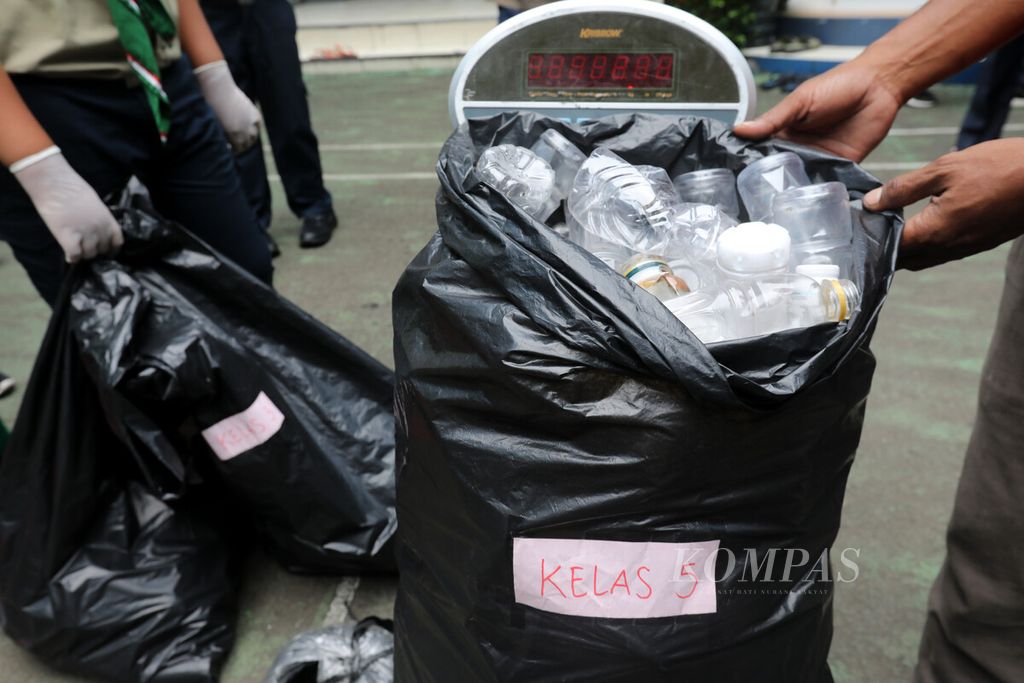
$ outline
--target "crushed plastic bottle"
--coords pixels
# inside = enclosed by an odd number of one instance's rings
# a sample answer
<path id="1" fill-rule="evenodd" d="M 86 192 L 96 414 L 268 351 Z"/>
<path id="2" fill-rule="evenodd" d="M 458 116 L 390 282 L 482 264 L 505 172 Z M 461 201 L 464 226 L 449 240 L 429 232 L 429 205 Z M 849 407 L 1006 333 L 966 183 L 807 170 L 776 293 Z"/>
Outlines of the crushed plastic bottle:
<path id="1" fill-rule="evenodd" d="M 543 221 L 548 219 L 558 206 L 560 199 L 556 196 L 555 173 L 549 164 L 529 149 L 513 145 L 501 145 L 486 149 L 478 160 L 476 169 L 483 181 L 538 220 Z"/>
<path id="2" fill-rule="evenodd" d="M 625 250 L 634 253 L 648 251 L 663 240 L 671 228 L 673 219 L 672 206 L 667 204 L 652 183 L 642 172 L 607 149 L 599 148 L 584 162 L 576 178 L 566 207 L 572 219 L 568 221 L 572 240 L 594 252 Z"/>
<path id="3" fill-rule="evenodd" d="M 561 134 L 552 128 L 543 133 L 530 149 L 550 165 L 555 173 L 555 186 L 558 197 L 563 200 L 568 198 L 576 176 L 580 168 L 586 160 L 587 156 Z"/>

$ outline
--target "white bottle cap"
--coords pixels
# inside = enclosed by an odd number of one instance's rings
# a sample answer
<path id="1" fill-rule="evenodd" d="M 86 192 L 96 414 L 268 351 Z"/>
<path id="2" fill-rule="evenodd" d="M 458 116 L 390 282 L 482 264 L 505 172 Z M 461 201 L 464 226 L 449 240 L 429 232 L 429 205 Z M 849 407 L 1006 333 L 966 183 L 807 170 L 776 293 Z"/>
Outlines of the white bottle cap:
<path id="1" fill-rule="evenodd" d="M 824 263 L 822 264 L 805 264 L 799 265 L 795 268 L 795 272 L 812 278 L 820 283 L 824 279 L 838 279 L 840 276 L 840 268 L 837 264 Z"/>
<path id="2" fill-rule="evenodd" d="M 767 273 L 787 268 L 790 256 L 790 236 L 787 230 L 779 225 L 760 222 L 749 222 L 730 228 L 722 233 L 718 240 L 717 251 L 718 264 L 722 269 L 736 273 L 747 274 Z"/>

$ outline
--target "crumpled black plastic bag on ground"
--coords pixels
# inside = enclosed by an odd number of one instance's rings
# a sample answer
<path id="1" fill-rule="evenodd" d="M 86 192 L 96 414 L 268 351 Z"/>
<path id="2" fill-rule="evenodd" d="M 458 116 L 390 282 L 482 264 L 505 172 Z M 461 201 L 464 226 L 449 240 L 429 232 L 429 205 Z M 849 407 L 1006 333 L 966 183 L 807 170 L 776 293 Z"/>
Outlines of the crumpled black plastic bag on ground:
<path id="1" fill-rule="evenodd" d="M 119 682 L 193 683 L 214 681 L 233 639 L 236 570 L 232 570 L 236 547 L 250 539 L 253 529 L 283 565 L 295 571 L 344 573 L 393 570 L 392 539 L 394 528 L 392 376 L 387 369 L 180 228 L 130 208 L 117 213 L 127 240 L 116 260 L 98 260 L 77 266 L 69 277 L 40 352 L 8 448 L 0 464 L 0 603 L 5 631 L 17 642 L 59 667 Z"/>
<path id="2" fill-rule="evenodd" d="M 4 630 L 20 645 L 33 651 L 50 665 L 111 681 L 159 683 L 214 682 L 233 641 L 237 571 L 232 544 L 195 495 L 187 501 L 165 502 L 137 482 L 141 478 L 130 454 L 105 424 L 95 388 L 85 372 L 68 325 L 69 301 L 65 295 L 53 315 L 25 394 L 9 446 L 0 462 L 0 602 Z"/>
<path id="3" fill-rule="evenodd" d="M 240 499 L 280 563 L 296 571 L 352 572 L 394 569 L 389 542 L 395 531 L 393 453 L 392 373 L 380 363 L 238 268 L 213 256 L 198 240 L 174 226 L 135 210 L 121 214 L 131 239 L 116 260 L 92 263 L 71 296 L 71 324 L 111 424 L 140 460 L 160 462 L 149 484 L 171 496 L 184 489 L 200 464 L 212 463 L 230 491 Z"/>
<path id="4" fill-rule="evenodd" d="M 337 625 L 301 634 L 294 639 L 280 652 L 263 683 L 392 683 L 394 646 L 393 623 L 371 617 L 354 624 Z"/>
<path id="5" fill-rule="evenodd" d="M 786 552 L 801 550 L 817 561 L 836 538 L 847 476 L 859 441 L 874 364 L 868 344 L 891 281 L 902 217 L 861 211 L 859 199 L 879 182 L 851 162 L 786 142 L 746 143 L 715 121 L 643 116 L 611 117 L 577 126 L 526 114 L 471 121 L 452 135 L 439 155 L 438 233 L 406 270 L 394 293 L 400 578 L 396 615 L 396 680 L 401 683 L 467 681 L 715 681 L 830 682 L 827 658 L 831 637 L 832 583 L 807 563 L 779 576 Z M 530 145 L 551 126 L 586 152 L 603 145 L 631 162 L 658 165 L 674 175 L 704 167 L 739 169 L 766 154 L 788 149 L 803 158 L 812 181 L 843 181 L 854 199 L 856 280 L 864 293 L 862 305 L 849 322 L 703 346 L 660 302 L 481 183 L 473 168 L 482 150 L 496 144 Z M 578 542 L 619 541 L 636 545 L 720 542 L 718 558 L 736 557 L 732 567 L 722 558 L 716 565 L 713 612 L 653 618 L 582 616 L 520 604 L 514 587 L 513 540 L 549 540 L 568 557 Z M 780 553 L 775 572 L 746 583 L 774 548 Z M 591 609 L 607 591 L 606 585 L 583 590 Z M 521 577 L 545 589 L 542 575 Z"/>

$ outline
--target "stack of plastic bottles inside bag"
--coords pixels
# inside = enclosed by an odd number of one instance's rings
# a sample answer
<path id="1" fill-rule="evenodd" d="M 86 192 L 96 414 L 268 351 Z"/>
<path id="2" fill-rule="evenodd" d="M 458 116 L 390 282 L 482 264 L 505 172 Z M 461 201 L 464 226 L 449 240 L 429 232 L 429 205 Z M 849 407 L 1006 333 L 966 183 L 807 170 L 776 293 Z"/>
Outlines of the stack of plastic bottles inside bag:
<path id="1" fill-rule="evenodd" d="M 555 228 L 658 299 L 704 343 L 731 340 L 848 319 L 860 301 L 860 290 L 849 278 L 852 265 L 852 222 L 847 189 L 839 182 L 811 184 L 800 157 L 786 151 L 753 162 L 736 176 L 729 169 L 713 168 L 684 173 L 672 179 L 663 168 L 628 163 L 608 149 L 598 148 L 588 157 L 557 131 L 548 129 L 531 149 L 506 144 L 486 149 L 476 167 L 482 180 L 539 221 L 547 221 L 565 200 L 566 225 Z M 741 197 L 751 222 L 739 223 Z"/>

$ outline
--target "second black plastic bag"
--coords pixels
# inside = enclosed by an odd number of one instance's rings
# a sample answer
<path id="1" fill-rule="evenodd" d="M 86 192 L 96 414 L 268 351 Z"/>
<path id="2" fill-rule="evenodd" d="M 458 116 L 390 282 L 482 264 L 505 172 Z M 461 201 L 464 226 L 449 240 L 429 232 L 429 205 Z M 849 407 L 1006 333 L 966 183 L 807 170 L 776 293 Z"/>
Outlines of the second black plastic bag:
<path id="1" fill-rule="evenodd" d="M 395 530 L 393 382 L 386 368 L 175 225 L 132 209 L 118 213 L 127 242 L 116 259 L 96 260 L 75 267 L 65 286 L 34 368 L 9 445 L 0 463 L 0 600 L 4 629 L 15 641 L 59 668 L 125 683 L 208 683 L 215 681 L 233 640 L 237 570 L 232 564 L 243 544 L 257 537 L 289 569 L 306 572 L 358 573 L 394 570 L 392 539 Z"/>
<path id="2" fill-rule="evenodd" d="M 396 611 L 396 679 L 399 683 L 469 681 L 565 682 L 708 681 L 811 683 L 829 682 L 833 567 L 850 572 L 842 557 L 827 554 L 838 530 L 846 479 L 859 441 L 874 366 L 869 341 L 891 280 L 902 219 L 893 214 L 868 214 L 854 201 L 856 279 L 864 299 L 850 321 L 704 347 L 663 304 L 481 183 L 473 168 L 483 149 L 500 143 L 528 146 L 552 126 L 587 153 L 605 146 L 632 163 L 657 165 L 674 174 L 720 166 L 736 171 L 764 155 L 787 148 L 802 157 L 814 182 L 839 180 L 856 200 L 879 183 L 851 162 L 784 143 L 747 144 L 714 121 L 638 116 L 608 118 L 575 127 L 529 114 L 471 121 L 448 140 L 439 157 L 438 233 L 408 268 L 394 292 L 399 464 L 400 586 Z"/>

